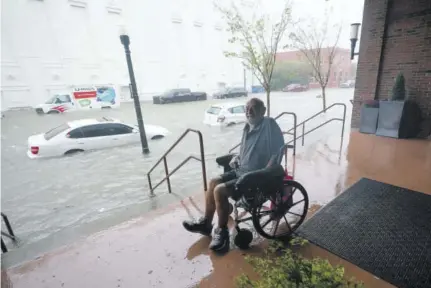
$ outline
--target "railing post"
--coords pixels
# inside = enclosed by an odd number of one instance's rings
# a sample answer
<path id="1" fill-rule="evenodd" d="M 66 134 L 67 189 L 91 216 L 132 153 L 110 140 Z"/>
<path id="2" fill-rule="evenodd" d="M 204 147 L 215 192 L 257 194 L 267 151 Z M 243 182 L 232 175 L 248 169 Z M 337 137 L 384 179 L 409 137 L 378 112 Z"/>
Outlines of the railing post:
<path id="1" fill-rule="evenodd" d="M 1 212 L 1 216 L 2 216 L 4 221 L 9 234 L 14 237 L 15 237 L 15 234 L 14 233 L 11 225 L 6 214 L 2 213 Z"/>
<path id="2" fill-rule="evenodd" d="M 167 162 L 166 157 L 163 157 L 164 166 L 165 170 L 165 176 L 167 177 L 166 179 L 168 187 L 168 192 L 171 193 L 171 188 L 170 179 L 168 175 L 169 175 Z"/>
<path id="3" fill-rule="evenodd" d="M 150 192 L 150 196 L 154 196 L 152 185 L 150 174 L 149 172 L 147 175 L 147 177 L 149 185 Z"/>
<path id="4" fill-rule="evenodd" d="M 3 253 L 9 252 L 8 251 L 8 250 L 3 240 L 3 238 L 1 238 L 1 249 Z"/>
<path id="5" fill-rule="evenodd" d="M 203 176 L 204 191 L 207 191 L 207 180 L 206 169 L 205 156 L 203 143 L 203 139 L 202 135 L 200 131 L 198 131 L 199 142 L 200 148 L 202 172 Z"/>
<path id="6" fill-rule="evenodd" d="M 304 146 L 305 131 L 305 121 L 302 126 L 302 146 Z"/>
<path id="7" fill-rule="evenodd" d="M 296 153 L 296 145 L 297 129 L 297 119 L 296 114 L 293 113 L 294 121 L 294 149 L 293 154 L 295 157 Z"/>
<path id="8" fill-rule="evenodd" d="M 344 108 L 343 115 L 343 119 L 341 135 L 340 153 L 340 157 L 341 156 L 342 146 L 343 148 L 344 132 L 345 126 L 346 110 L 346 106 L 347 105 L 343 104 L 343 110 Z"/>

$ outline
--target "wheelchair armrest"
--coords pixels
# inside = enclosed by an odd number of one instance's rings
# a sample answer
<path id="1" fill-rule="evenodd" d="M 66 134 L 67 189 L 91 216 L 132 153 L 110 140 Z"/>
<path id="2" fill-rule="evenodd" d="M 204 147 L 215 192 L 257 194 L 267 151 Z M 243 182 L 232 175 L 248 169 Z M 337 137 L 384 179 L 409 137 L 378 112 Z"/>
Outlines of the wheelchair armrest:
<path id="1" fill-rule="evenodd" d="M 278 179 L 282 180 L 285 176 L 285 172 L 282 165 L 273 165 L 268 167 L 247 173 L 241 176 L 236 183 L 237 189 L 242 189 L 248 187 L 248 188 L 262 185 L 273 184 L 274 180 Z"/>
<path id="2" fill-rule="evenodd" d="M 223 167 L 224 174 L 225 173 L 231 171 L 232 169 L 229 164 L 232 159 L 235 155 L 236 154 L 226 154 L 228 155 L 221 156 L 216 158 L 216 162 L 218 165 Z"/>
<path id="3" fill-rule="evenodd" d="M 235 155 L 236 154 L 226 154 L 228 155 L 224 155 L 216 158 L 216 163 L 219 165 L 225 167 L 223 166 L 229 165 L 230 162 Z"/>

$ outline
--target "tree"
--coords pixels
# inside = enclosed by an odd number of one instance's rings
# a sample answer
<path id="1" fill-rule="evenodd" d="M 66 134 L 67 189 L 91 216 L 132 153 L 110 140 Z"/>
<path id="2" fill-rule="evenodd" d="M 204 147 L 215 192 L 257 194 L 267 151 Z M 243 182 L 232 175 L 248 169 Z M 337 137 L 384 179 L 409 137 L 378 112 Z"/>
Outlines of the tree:
<path id="1" fill-rule="evenodd" d="M 314 77 L 321 87 L 322 93 L 323 110 L 326 110 L 326 87 L 328 83 L 336 57 L 337 47 L 341 32 L 341 25 L 330 25 L 328 15 L 327 12 L 325 19 L 320 26 L 317 21 L 313 21 L 313 25 L 308 25 L 305 30 L 300 24 L 295 27 L 296 32 L 289 34 L 293 48 L 299 50 L 311 66 L 313 70 L 313 75 Z M 331 36 L 330 32 L 336 32 Z"/>
<path id="2" fill-rule="evenodd" d="M 222 14 L 227 24 L 227 28 L 231 35 L 229 42 L 236 45 L 239 51 L 233 51 L 225 52 L 225 56 L 241 59 L 243 64 L 246 69 L 251 70 L 266 92 L 267 110 L 267 115 L 270 116 L 270 104 L 271 80 L 272 80 L 276 56 L 280 43 L 291 21 L 291 3 L 286 1 L 284 9 L 282 10 L 280 20 L 275 23 L 271 23 L 269 16 L 265 15 L 258 16 L 254 15 L 251 21 L 246 20 L 240 12 L 237 6 L 233 2 L 230 8 L 226 8 L 216 5 L 216 7 Z"/>

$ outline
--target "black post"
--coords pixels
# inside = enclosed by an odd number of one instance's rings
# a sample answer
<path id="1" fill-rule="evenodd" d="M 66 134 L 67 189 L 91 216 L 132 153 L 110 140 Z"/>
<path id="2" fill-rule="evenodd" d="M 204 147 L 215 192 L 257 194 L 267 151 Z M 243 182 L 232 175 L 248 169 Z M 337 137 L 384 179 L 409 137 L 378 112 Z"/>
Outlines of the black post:
<path id="1" fill-rule="evenodd" d="M 246 85 L 246 70 L 244 67 L 243 72 L 243 76 L 244 86 L 244 90 L 248 91 L 247 90 Z"/>
<path id="2" fill-rule="evenodd" d="M 356 52 L 355 54 L 356 42 L 359 40 L 357 39 L 352 38 L 351 40 L 350 38 L 350 60 L 353 60 L 357 54 Z"/>
<path id="3" fill-rule="evenodd" d="M 121 35 L 120 38 L 121 42 L 123 45 L 125 50 L 126 58 L 128 69 L 130 80 L 130 84 L 132 92 L 137 119 L 142 147 L 143 154 L 147 154 L 150 152 L 148 146 L 142 115 L 139 98 L 134 74 L 132 62 L 131 57 L 131 52 L 129 48 L 130 40 L 128 35 Z"/>

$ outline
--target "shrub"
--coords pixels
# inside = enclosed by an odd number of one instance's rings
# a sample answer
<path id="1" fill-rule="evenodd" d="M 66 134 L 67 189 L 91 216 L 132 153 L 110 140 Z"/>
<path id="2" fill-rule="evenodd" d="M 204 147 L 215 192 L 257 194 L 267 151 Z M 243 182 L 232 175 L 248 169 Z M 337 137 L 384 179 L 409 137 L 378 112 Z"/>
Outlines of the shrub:
<path id="1" fill-rule="evenodd" d="M 399 73 L 396 78 L 392 93 L 392 101 L 404 101 L 406 97 L 405 83 L 405 79 L 402 73 Z"/>
<path id="2" fill-rule="evenodd" d="M 344 268 L 340 266 L 333 267 L 328 261 L 318 258 L 309 260 L 275 242 L 272 242 L 263 257 L 251 256 L 247 256 L 246 258 L 260 278 L 257 280 L 251 280 L 247 275 L 243 274 L 236 279 L 237 288 L 354 288 L 364 287 L 363 285 L 352 280 L 346 280 L 344 277 Z M 303 245 L 307 242 L 300 239 L 290 243 L 292 245 Z"/>

